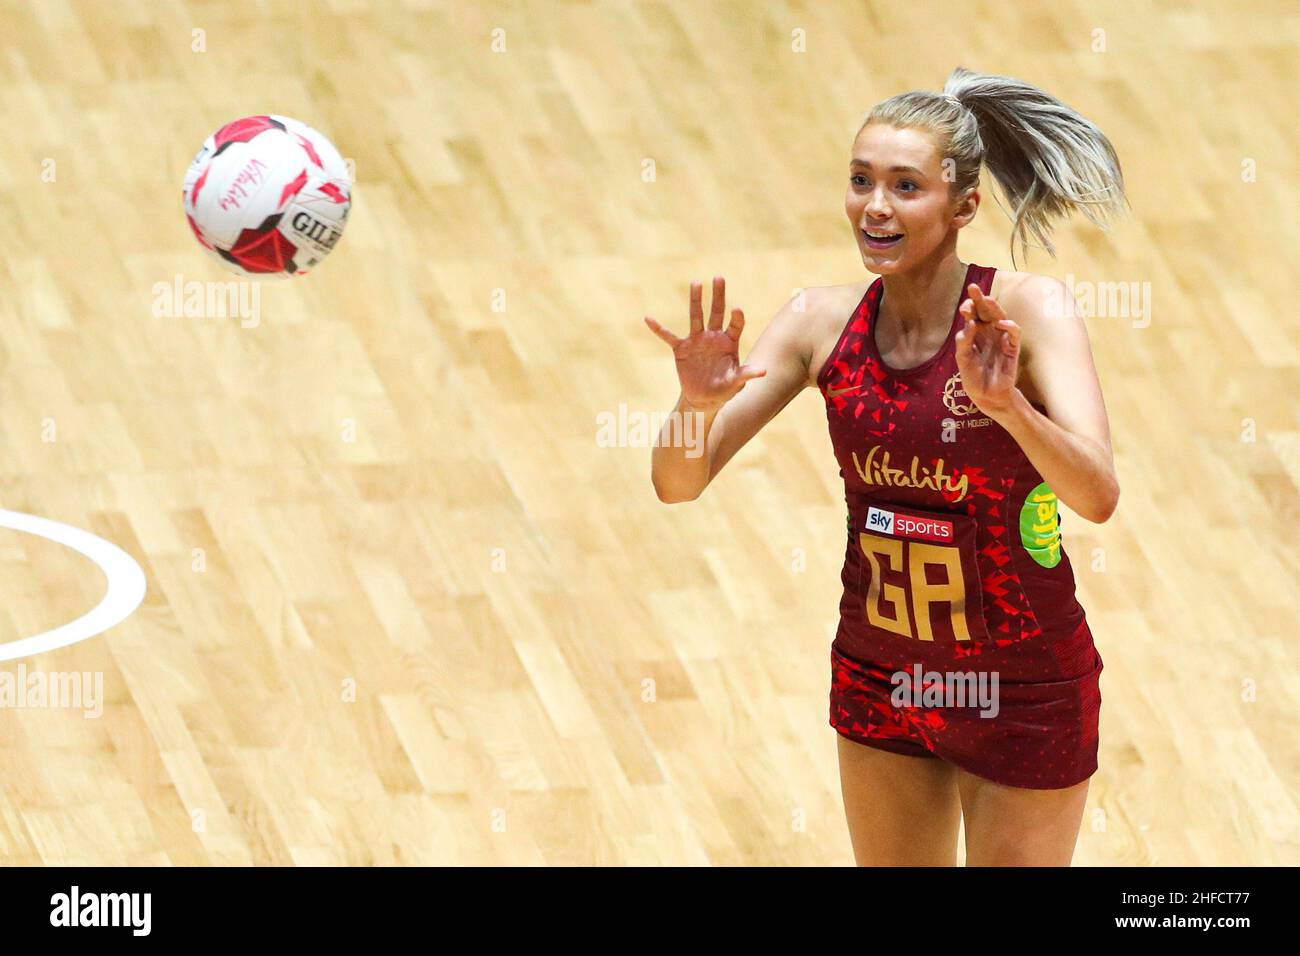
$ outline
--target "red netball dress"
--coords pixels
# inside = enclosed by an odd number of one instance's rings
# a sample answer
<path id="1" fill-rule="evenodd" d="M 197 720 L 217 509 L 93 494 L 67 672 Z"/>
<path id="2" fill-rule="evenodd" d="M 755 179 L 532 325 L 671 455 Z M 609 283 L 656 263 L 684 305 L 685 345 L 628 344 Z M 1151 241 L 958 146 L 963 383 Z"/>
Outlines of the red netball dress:
<path id="1" fill-rule="evenodd" d="M 878 277 L 853 313 L 818 378 L 846 494 L 848 530 L 839 625 L 832 649 L 831 726 L 853 741 L 899 753 L 938 757 L 991 781 L 1018 787 L 1052 789 L 1075 785 L 1096 771 L 1102 661 L 1097 654 L 1060 536 L 1056 497 L 1009 433 L 982 413 L 965 394 L 956 362 L 955 337 L 963 322 L 958 311 L 938 354 L 913 369 L 893 370 L 882 360 L 873 336 L 884 284 Z M 988 295 L 996 269 L 971 264 L 962 289 L 975 282 Z"/>

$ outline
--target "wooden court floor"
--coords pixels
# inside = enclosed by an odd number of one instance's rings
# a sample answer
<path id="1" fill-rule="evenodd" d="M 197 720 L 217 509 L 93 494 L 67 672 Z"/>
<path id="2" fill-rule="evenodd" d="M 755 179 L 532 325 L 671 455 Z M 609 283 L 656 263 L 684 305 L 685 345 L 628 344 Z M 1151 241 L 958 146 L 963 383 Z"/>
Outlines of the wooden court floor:
<path id="1" fill-rule="evenodd" d="M 1104 526 L 1065 514 L 1063 534 L 1104 665 L 1101 754 L 1075 856 L 1076 865 L 1300 864 L 1297 502 L 1300 456 L 1295 90 L 1300 23 L 1293 3 L 1058 3 L 846 3 L 70 2 L 1 0 L 0 48 L 0 508 L 55 519 L 118 543 L 145 568 L 149 594 L 129 620 L 86 642 L 0 667 L 0 681 L 66 672 L 101 676 L 99 708 L 0 705 L 0 861 L 10 864 L 851 864 L 826 705 L 844 509 L 818 395 L 800 396 L 692 504 L 664 507 L 652 491 L 644 420 L 676 399 L 673 365 L 641 316 L 684 326 L 688 281 L 722 273 L 754 336 L 796 289 L 865 279 L 842 207 L 848 152 L 860 118 L 880 99 L 911 88 L 939 89 L 955 65 L 1034 81 L 1095 120 L 1118 147 L 1134 212 L 1109 235 L 1077 222 L 1058 231 L 1058 259 L 1036 252 L 1023 267 L 1079 284 L 1120 283 L 1142 292 L 1144 315 L 1095 314 L 1088 325 L 1111 419 L 1123 500 Z M 259 320 L 156 315 L 160 284 L 229 279 L 194 243 L 180 210 L 180 181 L 201 140 L 228 119 L 259 112 L 293 115 L 327 133 L 356 167 L 355 207 L 340 246 L 312 276 L 261 286 Z M 0 528 L 0 642 L 21 639 L 84 614 L 105 591 L 95 565 L 51 541 Z M 1010 269 L 1007 218 L 989 198 L 959 247 L 963 259 Z"/>

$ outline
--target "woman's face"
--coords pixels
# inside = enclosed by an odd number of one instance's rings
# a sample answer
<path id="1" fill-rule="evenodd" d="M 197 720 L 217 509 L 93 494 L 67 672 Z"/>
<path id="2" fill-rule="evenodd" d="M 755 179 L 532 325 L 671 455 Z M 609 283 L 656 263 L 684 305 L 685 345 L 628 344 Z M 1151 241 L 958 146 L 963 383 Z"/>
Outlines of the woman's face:
<path id="1" fill-rule="evenodd" d="M 973 218 L 979 196 L 955 203 L 951 193 L 951 173 L 946 177 L 935 135 L 922 130 L 900 128 L 877 122 L 866 125 L 855 140 L 851 158 L 845 208 L 867 269 L 875 274 L 893 274 L 911 268 L 931 255 L 953 230 L 961 228 Z M 887 234 L 898 238 L 877 240 L 867 234 Z"/>

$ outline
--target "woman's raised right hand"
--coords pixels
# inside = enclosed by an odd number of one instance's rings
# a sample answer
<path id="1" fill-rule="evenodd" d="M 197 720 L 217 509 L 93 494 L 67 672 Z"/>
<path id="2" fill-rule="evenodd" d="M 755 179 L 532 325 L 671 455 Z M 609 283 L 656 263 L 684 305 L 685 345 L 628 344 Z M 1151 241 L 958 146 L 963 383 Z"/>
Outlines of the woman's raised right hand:
<path id="1" fill-rule="evenodd" d="M 692 282 L 690 289 L 690 334 L 685 338 L 680 338 L 667 330 L 649 315 L 644 318 L 647 326 L 673 349 L 683 399 L 697 410 L 709 411 L 718 409 L 742 389 L 747 381 L 766 375 L 766 369 L 740 363 L 738 346 L 744 326 L 743 310 L 732 308 L 729 325 L 724 331 L 722 324 L 725 307 L 725 279 L 719 276 L 714 278 L 711 310 L 707 328 L 704 322 L 702 306 L 702 282 Z"/>

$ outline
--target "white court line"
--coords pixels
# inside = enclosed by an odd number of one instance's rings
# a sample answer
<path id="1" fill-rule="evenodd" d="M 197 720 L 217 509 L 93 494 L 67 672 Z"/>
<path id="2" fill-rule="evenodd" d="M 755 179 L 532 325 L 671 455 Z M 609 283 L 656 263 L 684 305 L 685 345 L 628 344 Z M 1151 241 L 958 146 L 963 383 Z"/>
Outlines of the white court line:
<path id="1" fill-rule="evenodd" d="M 116 545 L 86 531 L 62 523 L 31 515 L 0 509 L 0 526 L 32 534 L 65 545 L 95 562 L 108 578 L 108 591 L 98 605 L 80 618 L 40 634 L 0 645 L 0 662 L 37 654 L 67 646 L 100 634 L 124 620 L 140 605 L 146 592 L 146 579 L 140 565 L 128 554 Z"/>

